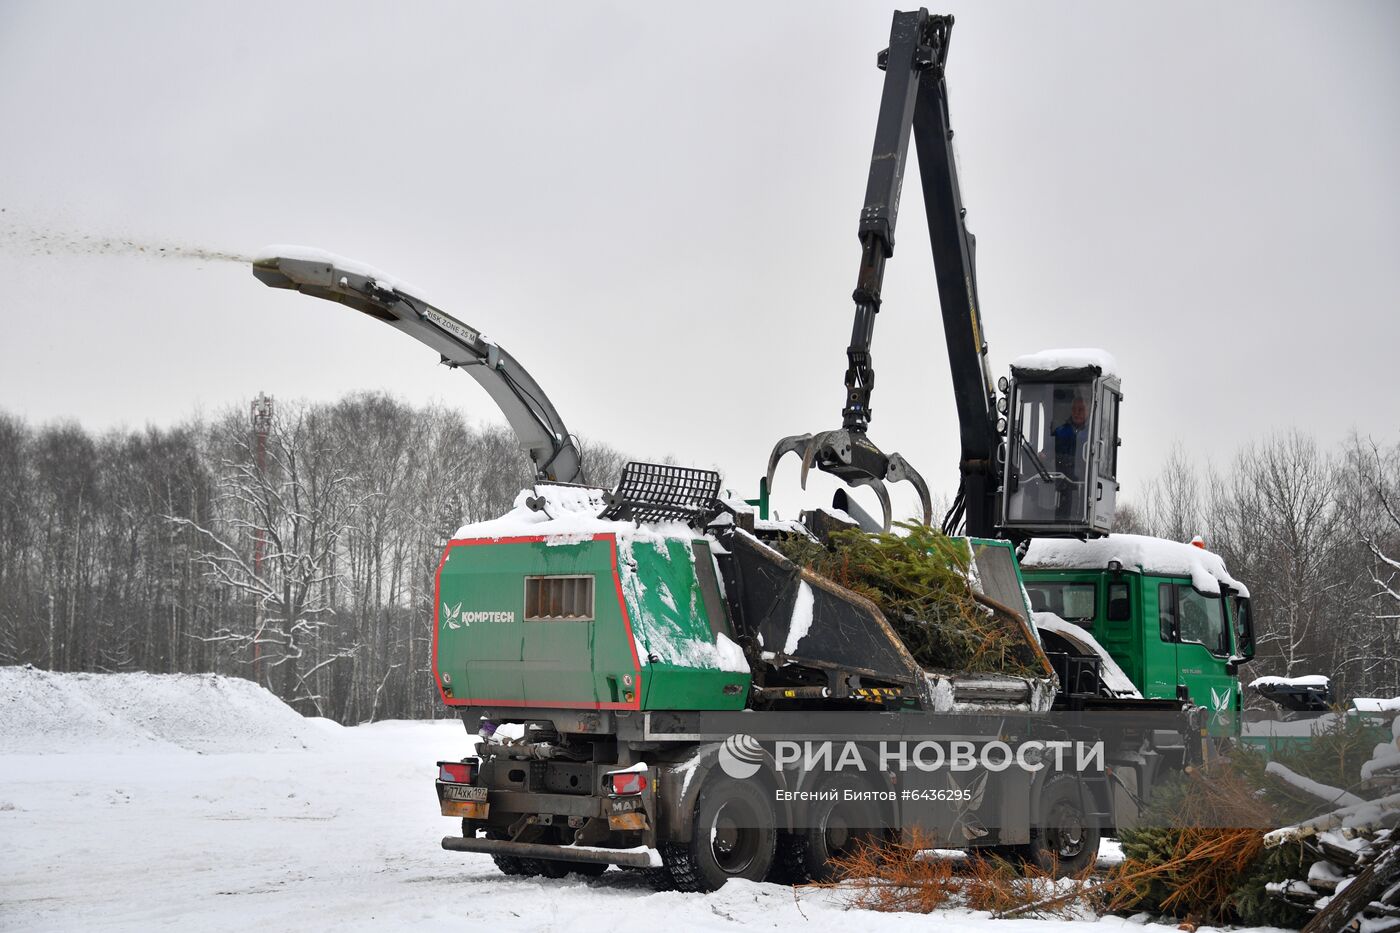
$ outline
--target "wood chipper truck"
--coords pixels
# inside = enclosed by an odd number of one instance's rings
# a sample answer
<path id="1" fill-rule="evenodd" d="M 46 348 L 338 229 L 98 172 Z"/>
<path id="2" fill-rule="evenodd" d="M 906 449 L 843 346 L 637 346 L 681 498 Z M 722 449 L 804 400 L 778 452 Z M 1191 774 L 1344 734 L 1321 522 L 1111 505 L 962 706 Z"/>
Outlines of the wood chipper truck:
<path id="1" fill-rule="evenodd" d="M 987 847 L 1067 872 L 1094 859 L 1100 834 L 1134 823 L 1157 782 L 1200 748 L 1199 712 L 1175 695 L 1146 699 L 1104 677 L 1103 656 L 1074 649 L 1046 651 L 1036 628 L 1015 549 L 1034 537 L 1095 538 L 1109 531 L 1114 507 L 1119 380 L 1108 354 L 1085 350 L 1042 353 L 992 385 L 953 151 L 944 77 L 953 18 L 920 11 L 895 13 L 889 47 L 879 55 L 884 85 L 859 236 L 862 248 L 840 430 L 786 438 L 771 452 L 766 490 L 784 453 L 801 453 L 803 479 L 812 466 L 874 491 L 885 509 L 882 522 L 851 510 L 813 509 L 799 521 L 776 522 L 740 501 L 721 499 L 717 473 L 668 465 L 629 463 L 614 490 L 589 483 L 580 449 L 541 387 L 498 345 L 379 271 L 317 251 L 277 246 L 255 259 L 254 274 L 267 284 L 345 303 L 424 342 L 479 381 L 502 407 L 536 467 L 537 479 L 505 517 L 461 528 L 441 556 L 435 602 L 433 666 L 442 701 L 459 712 L 476 747 L 457 761 L 439 762 L 435 785 L 441 812 L 462 822 L 443 848 L 489 854 L 507 874 L 548 875 L 633 867 L 684 890 L 712 890 L 731 878 L 820 879 L 860 840 L 907 832 L 949 847 Z M 960 490 L 939 537 L 967 599 L 961 617 L 999 647 L 967 658 L 910 640 L 934 620 L 899 616 L 793 556 L 792 542 L 821 550 L 848 538 L 894 543 L 886 481 L 910 480 L 920 493 L 925 531 L 931 519 L 928 487 L 908 462 L 871 442 L 872 338 L 911 138 L 916 146 L 960 425 Z M 1011 404 L 1044 418 L 1041 447 L 1018 428 L 1007 442 Z"/>

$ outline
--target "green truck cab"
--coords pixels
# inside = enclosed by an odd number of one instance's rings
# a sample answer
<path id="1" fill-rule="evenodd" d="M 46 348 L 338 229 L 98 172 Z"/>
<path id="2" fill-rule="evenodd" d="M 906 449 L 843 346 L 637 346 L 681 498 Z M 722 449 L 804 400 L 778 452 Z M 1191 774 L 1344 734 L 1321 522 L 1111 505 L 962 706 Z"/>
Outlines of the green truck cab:
<path id="1" fill-rule="evenodd" d="M 1037 613 L 1052 613 L 1090 633 L 1147 699 L 1185 699 L 1212 712 L 1212 733 L 1238 731 L 1242 701 L 1238 668 L 1254 656 L 1253 624 L 1248 589 L 1229 574 L 1222 559 L 1200 546 L 1137 535 L 1117 534 L 1089 541 L 1039 539 L 1031 543 L 1021 563 L 1030 602 Z"/>

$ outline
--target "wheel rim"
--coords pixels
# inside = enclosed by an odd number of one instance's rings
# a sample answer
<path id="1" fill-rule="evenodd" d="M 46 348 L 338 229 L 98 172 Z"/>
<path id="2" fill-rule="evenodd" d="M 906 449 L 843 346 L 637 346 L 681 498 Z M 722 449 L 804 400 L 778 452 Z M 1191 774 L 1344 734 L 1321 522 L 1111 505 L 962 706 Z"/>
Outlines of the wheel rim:
<path id="1" fill-rule="evenodd" d="M 758 855 L 762 833 L 755 825 L 755 813 L 743 802 L 730 800 L 724 803 L 716 813 L 712 822 L 710 834 L 712 856 L 721 870 L 728 874 L 737 874 L 747 869 Z"/>
<path id="2" fill-rule="evenodd" d="M 826 848 L 829 853 L 838 854 L 851 847 L 861 833 L 853 817 L 859 817 L 858 808 L 854 813 L 845 806 L 837 806 L 829 811 L 823 833 Z"/>
<path id="3" fill-rule="evenodd" d="M 1087 833 L 1082 813 L 1071 801 L 1061 801 L 1052 809 L 1050 824 L 1047 830 L 1047 843 L 1060 859 L 1066 860 L 1076 858 L 1084 852 L 1087 839 Z"/>

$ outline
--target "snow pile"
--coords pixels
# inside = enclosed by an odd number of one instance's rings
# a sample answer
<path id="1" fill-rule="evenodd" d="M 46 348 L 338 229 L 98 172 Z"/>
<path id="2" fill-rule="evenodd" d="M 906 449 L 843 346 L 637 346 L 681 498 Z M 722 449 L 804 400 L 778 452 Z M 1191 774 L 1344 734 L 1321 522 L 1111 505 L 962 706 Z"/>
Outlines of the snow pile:
<path id="1" fill-rule="evenodd" d="M 1391 741 L 1378 743 L 1374 748 L 1370 760 L 1363 764 L 1361 774 L 1362 780 L 1370 780 L 1378 776 L 1400 774 L 1400 715 L 1391 720 Z M 1391 704 L 1389 712 L 1400 710 L 1400 697 L 1387 701 L 1374 701 L 1374 702 Z"/>
<path id="2" fill-rule="evenodd" d="M 1140 698 L 1141 694 L 1126 674 L 1088 630 L 1048 612 L 1034 612 L 1034 627 L 1039 631 L 1051 632 L 1064 638 L 1084 653 L 1098 656 L 1101 660 L 1100 677 L 1106 687 L 1118 697 Z"/>
<path id="3" fill-rule="evenodd" d="M 717 667 L 722 670 L 745 673 L 749 672 L 750 668 L 742 647 L 732 640 L 722 632 L 717 632 L 715 648 L 716 653 Z"/>
<path id="4" fill-rule="evenodd" d="M 1281 686 L 1288 687 L 1330 687 L 1330 678 L 1324 675 L 1304 675 L 1296 677 L 1263 676 L 1253 679 L 1248 686 L 1253 689 Z"/>
<path id="5" fill-rule="evenodd" d="M 327 724 L 310 722 L 262 687 L 242 679 L 217 675 L 93 674 L 48 672 L 28 667 L 0 667 L 0 753 L 41 754 L 59 750 L 121 752 L 174 747 L 204 754 L 310 748 L 327 732 Z"/>
<path id="6" fill-rule="evenodd" d="M 1400 697 L 1392 698 L 1377 698 L 1359 697 L 1352 700 L 1353 708 L 1359 712 L 1372 713 L 1393 713 L 1400 712 Z"/>
<path id="7" fill-rule="evenodd" d="M 751 524 L 754 531 L 781 534 L 795 534 L 812 540 L 816 540 L 809 528 L 802 521 L 773 518 L 765 519 L 759 517 L 759 509 L 736 497 L 725 497 L 720 500 L 725 507 L 736 515 L 745 517 Z M 721 513 L 711 524 L 715 527 L 721 527 L 733 524 L 734 520 L 728 513 Z M 855 520 L 844 512 L 828 508 L 821 509 L 849 524 L 858 524 Z"/>
<path id="8" fill-rule="evenodd" d="M 1136 568 L 1144 572 L 1172 576 L 1189 576 L 1195 589 L 1208 594 L 1220 594 L 1222 584 L 1242 596 L 1249 596 L 1247 588 L 1230 575 L 1222 558 L 1212 552 L 1191 545 L 1154 537 L 1128 534 L 1114 534 L 1105 537 L 1083 541 L 1071 539 L 1034 539 L 1021 563 L 1025 569 L 1105 569 L 1109 561 L 1118 560 L 1126 570 Z"/>
<path id="9" fill-rule="evenodd" d="M 598 534 L 613 534 L 619 536 L 619 545 L 624 540 L 661 540 L 674 538 L 689 540 L 697 536 L 685 523 L 651 524 L 640 526 L 637 522 L 599 519 L 595 498 L 586 494 L 571 496 L 560 495 L 548 486 L 541 486 L 533 490 L 522 490 L 515 499 L 511 510 L 499 518 L 467 524 L 459 528 L 453 536 L 453 540 L 495 540 L 514 537 L 544 536 L 549 544 L 577 543 Z M 530 508 L 529 501 L 544 497 L 542 510 Z"/>
<path id="10" fill-rule="evenodd" d="M 1270 761 L 1266 766 L 1266 772 L 1295 787 L 1312 797 L 1337 806 L 1359 806 L 1367 803 L 1364 799 L 1343 789 L 1319 782 L 1293 771 L 1277 761 Z"/>
<path id="11" fill-rule="evenodd" d="M 800 582 L 791 617 L 783 653 L 791 656 L 798 650 L 801 641 L 809 632 L 813 622 L 814 610 L 814 595 L 810 585 L 805 580 Z"/>
<path id="12" fill-rule="evenodd" d="M 1104 376 L 1118 375 L 1118 366 L 1115 358 L 1107 351 L 1097 348 L 1065 348 L 1044 350 L 1021 356 L 1012 361 L 1011 366 L 1013 370 L 1047 373 L 1063 370 L 1073 370 L 1091 368 L 1098 368 Z"/>

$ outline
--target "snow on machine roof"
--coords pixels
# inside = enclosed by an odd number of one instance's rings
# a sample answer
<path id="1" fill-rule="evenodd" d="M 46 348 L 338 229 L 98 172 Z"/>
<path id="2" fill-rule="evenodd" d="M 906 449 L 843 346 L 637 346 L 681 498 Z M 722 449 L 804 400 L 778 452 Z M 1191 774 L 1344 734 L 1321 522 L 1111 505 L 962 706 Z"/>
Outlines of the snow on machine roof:
<path id="1" fill-rule="evenodd" d="M 1105 376 L 1116 376 L 1118 372 L 1116 359 L 1107 351 L 1097 348 L 1064 348 L 1044 350 L 1018 357 L 1010 365 L 1013 370 L 1024 372 L 1049 373 L 1090 369 L 1097 369 Z"/>
<path id="2" fill-rule="evenodd" d="M 1127 534 L 1113 534 L 1105 537 L 1084 541 L 1069 539 L 1034 539 L 1022 561 L 1023 568 L 1031 570 L 1072 569 L 1104 569 L 1112 559 L 1119 561 L 1125 569 L 1137 569 L 1147 573 L 1174 576 L 1190 576 L 1194 587 L 1204 593 L 1219 594 L 1222 584 L 1243 596 L 1249 596 L 1247 587 L 1230 575 L 1221 556 L 1200 547 L 1150 536 Z"/>
<path id="3" fill-rule="evenodd" d="M 669 538 L 691 540 L 698 534 L 682 522 L 660 524 L 598 518 L 605 504 L 605 490 L 587 487 L 542 484 L 532 489 L 525 489 L 518 494 L 510 511 L 497 518 L 463 525 L 454 533 L 453 540 L 493 539 L 542 536 L 551 544 L 577 543 L 598 534 L 617 534 L 620 540 L 660 540 Z"/>

